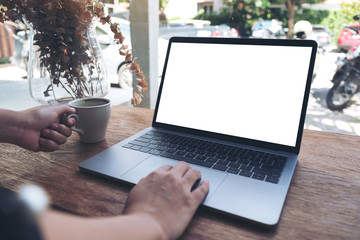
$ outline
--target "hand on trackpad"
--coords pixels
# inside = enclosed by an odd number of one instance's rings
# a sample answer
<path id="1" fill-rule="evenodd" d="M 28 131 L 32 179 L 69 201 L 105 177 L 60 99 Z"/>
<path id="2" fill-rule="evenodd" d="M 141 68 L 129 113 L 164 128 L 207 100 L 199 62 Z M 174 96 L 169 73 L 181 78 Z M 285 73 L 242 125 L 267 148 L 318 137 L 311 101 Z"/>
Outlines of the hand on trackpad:
<path id="1" fill-rule="evenodd" d="M 136 184 L 140 179 L 146 176 L 151 172 L 164 165 L 169 165 L 174 166 L 179 161 L 172 160 L 157 156 L 151 156 L 128 172 L 126 174 L 122 175 L 122 179 Z M 210 169 L 196 165 L 190 164 L 193 169 L 198 169 L 201 173 L 201 178 L 197 181 L 196 181 L 194 185 L 191 189 L 191 191 L 195 190 L 198 185 L 200 184 L 202 179 L 208 180 L 210 184 L 210 188 L 207 197 L 211 197 L 214 192 L 223 181 L 227 175 L 226 173 Z"/>

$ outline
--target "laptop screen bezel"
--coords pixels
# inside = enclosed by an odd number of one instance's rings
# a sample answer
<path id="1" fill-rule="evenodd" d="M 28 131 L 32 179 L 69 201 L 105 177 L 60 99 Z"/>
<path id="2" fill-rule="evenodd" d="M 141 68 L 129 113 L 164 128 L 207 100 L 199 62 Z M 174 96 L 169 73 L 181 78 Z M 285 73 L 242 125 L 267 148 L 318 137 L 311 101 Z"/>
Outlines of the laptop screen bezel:
<path id="1" fill-rule="evenodd" d="M 152 124 L 153 127 L 173 131 L 200 136 L 222 140 L 240 144 L 263 148 L 266 149 L 271 149 L 277 151 L 283 151 L 297 154 L 300 152 L 300 148 L 307 108 L 314 66 L 317 48 L 317 43 L 312 40 L 299 40 L 277 39 L 251 39 L 229 38 L 217 38 L 195 37 L 172 37 L 169 42 L 160 84 Z M 231 44 L 254 45 L 277 46 L 287 46 L 310 47 L 312 48 L 311 57 L 309 63 L 309 69 L 303 99 L 304 99 L 301 111 L 297 135 L 296 143 L 294 147 L 245 138 L 233 136 L 217 133 L 189 128 L 156 122 L 157 115 L 165 76 L 170 51 L 172 43 L 193 43 L 216 44 Z"/>

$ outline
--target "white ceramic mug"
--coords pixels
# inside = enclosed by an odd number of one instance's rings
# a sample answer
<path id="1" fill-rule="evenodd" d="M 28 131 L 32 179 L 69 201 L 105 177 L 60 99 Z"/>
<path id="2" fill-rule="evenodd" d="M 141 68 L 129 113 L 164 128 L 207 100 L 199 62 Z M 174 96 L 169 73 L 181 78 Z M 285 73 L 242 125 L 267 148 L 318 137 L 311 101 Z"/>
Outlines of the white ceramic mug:
<path id="1" fill-rule="evenodd" d="M 80 141 L 84 143 L 94 143 L 99 142 L 104 140 L 106 136 L 106 131 L 108 124 L 111 110 L 110 105 L 110 100 L 105 98 L 84 98 L 80 99 L 76 99 L 69 102 L 69 106 L 70 106 L 76 109 L 76 113 L 68 115 L 68 118 L 76 118 L 76 126 L 71 128 L 74 131 L 78 132 L 80 137 Z"/>

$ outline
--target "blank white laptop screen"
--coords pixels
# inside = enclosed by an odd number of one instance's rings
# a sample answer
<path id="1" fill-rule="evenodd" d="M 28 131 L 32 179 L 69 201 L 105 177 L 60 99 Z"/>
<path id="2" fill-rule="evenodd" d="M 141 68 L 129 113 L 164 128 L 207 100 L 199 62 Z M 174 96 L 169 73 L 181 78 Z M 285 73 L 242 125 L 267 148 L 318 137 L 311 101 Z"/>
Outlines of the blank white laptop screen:
<path id="1" fill-rule="evenodd" d="M 296 142 L 312 48 L 308 47 L 289 46 L 242 45 L 194 43 L 181 43 L 173 42 L 171 48 L 157 114 L 156 122 L 246 138 L 294 147 Z"/>

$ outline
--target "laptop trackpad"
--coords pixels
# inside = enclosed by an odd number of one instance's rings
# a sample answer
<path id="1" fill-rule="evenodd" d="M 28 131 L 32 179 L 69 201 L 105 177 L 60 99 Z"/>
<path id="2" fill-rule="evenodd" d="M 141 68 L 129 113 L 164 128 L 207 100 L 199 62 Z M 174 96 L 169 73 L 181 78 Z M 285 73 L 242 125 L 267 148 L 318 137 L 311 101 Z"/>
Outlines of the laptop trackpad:
<path id="1" fill-rule="evenodd" d="M 137 184 L 140 180 L 140 179 L 146 176 L 151 172 L 155 170 L 164 165 L 169 165 L 174 166 L 178 161 L 165 158 L 156 156 L 151 156 L 132 169 L 121 176 L 123 180 Z M 201 177 L 202 180 L 209 180 L 210 184 L 210 189 L 206 199 L 209 199 L 215 191 L 225 178 L 228 174 L 215 170 L 211 170 L 207 168 L 195 165 L 190 164 L 192 168 L 196 169 L 200 171 L 202 176 Z"/>

